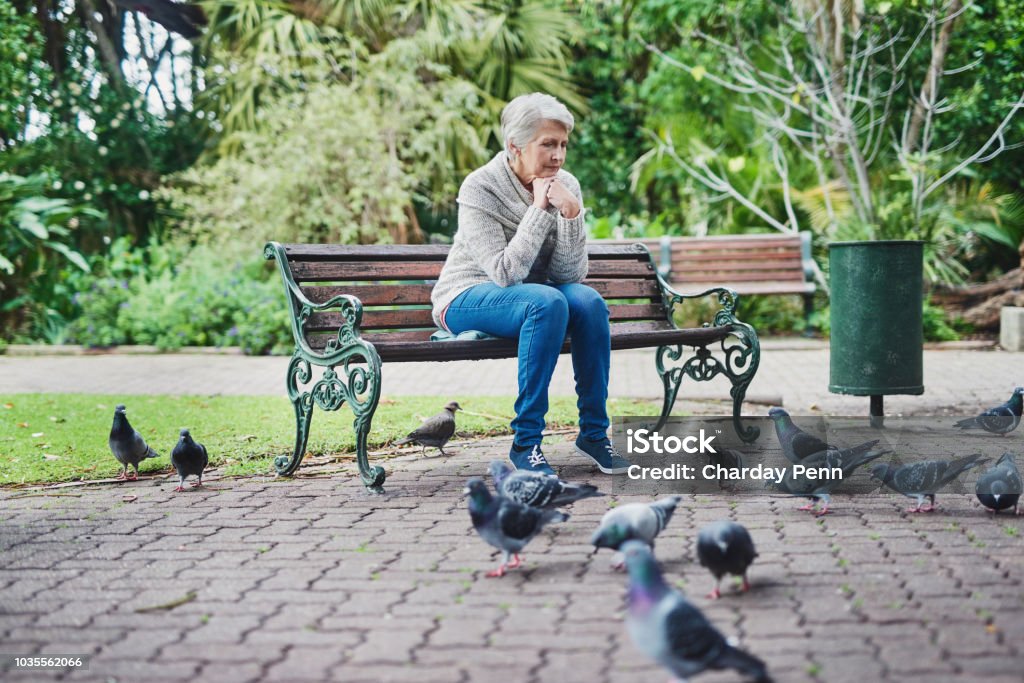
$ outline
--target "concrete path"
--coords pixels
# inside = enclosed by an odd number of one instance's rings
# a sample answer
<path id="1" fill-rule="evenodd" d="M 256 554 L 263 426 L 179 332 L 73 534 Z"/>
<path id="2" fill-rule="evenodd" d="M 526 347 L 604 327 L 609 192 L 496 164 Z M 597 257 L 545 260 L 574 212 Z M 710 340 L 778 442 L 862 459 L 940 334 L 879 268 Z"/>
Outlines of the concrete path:
<path id="1" fill-rule="evenodd" d="M 161 393 L 213 395 L 283 395 L 288 358 L 198 354 L 141 355 L 0 356 L 0 394 L 54 392 L 131 394 Z M 1013 387 L 1024 383 L 1024 354 L 993 350 L 925 350 L 924 355 L 924 396 L 887 396 L 886 409 L 889 414 L 928 414 L 938 412 L 968 412 L 1005 401 Z M 826 343 L 803 340 L 764 340 L 761 366 L 747 394 L 757 404 L 782 404 L 795 414 L 821 413 L 862 415 L 868 412 L 868 398 L 829 394 L 829 349 Z M 516 364 L 514 359 L 435 363 L 388 363 L 383 366 L 385 396 L 444 394 L 451 397 L 516 394 Z M 663 393 L 651 350 L 613 352 L 610 391 L 612 397 L 659 398 Z M 679 401 L 727 399 L 729 381 L 722 377 L 703 383 L 684 382 Z M 552 382 L 551 395 L 575 395 L 570 357 L 561 356 Z"/>
<path id="2" fill-rule="evenodd" d="M 0 671 L 5 683 L 48 680 L 158 683 L 176 681 L 384 682 L 453 683 L 472 681 L 626 683 L 664 680 L 665 675 L 638 653 L 622 625 L 625 577 L 609 568 L 610 553 L 594 554 L 586 539 L 613 501 L 639 500 L 626 497 L 595 498 L 573 505 L 571 520 L 540 535 L 525 552 L 526 566 L 501 580 L 484 578 L 497 558 L 474 534 L 460 492 L 466 477 L 483 472 L 484 462 L 508 447 L 507 439 L 464 445 L 448 460 L 410 458 L 390 462 L 389 495 L 369 498 L 349 473 L 282 481 L 260 477 L 215 482 L 209 489 L 175 494 L 169 479 L 67 491 L 75 497 L 0 495 L 0 653 L 89 654 L 89 670 L 54 672 Z M 717 627 L 767 662 L 776 681 L 901 681 L 1010 683 L 1019 681 L 1024 650 L 1024 517 L 989 516 L 968 496 L 941 496 L 942 511 L 925 516 L 901 513 L 906 501 L 882 496 L 839 500 L 836 514 L 817 520 L 795 510 L 795 500 L 762 496 L 687 496 L 656 548 L 671 583 L 683 590 Z M 711 578 L 695 561 L 692 543 L 698 526 L 719 518 L 737 519 L 750 529 L 760 554 L 751 572 L 753 591 L 709 601 Z M 548 450 L 563 476 L 608 486 L 608 480 L 570 454 L 564 441 Z M 740 680 L 720 672 L 698 678 L 709 683 Z"/>

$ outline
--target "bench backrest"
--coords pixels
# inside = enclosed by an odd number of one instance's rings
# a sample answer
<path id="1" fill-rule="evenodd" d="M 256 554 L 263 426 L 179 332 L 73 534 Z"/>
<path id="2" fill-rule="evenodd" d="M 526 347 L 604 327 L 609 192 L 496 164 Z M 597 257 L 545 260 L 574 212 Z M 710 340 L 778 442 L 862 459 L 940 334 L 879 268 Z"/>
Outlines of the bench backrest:
<path id="1" fill-rule="evenodd" d="M 656 257 L 661 274 L 678 290 L 684 293 L 704 290 L 709 286 L 727 286 L 742 294 L 760 294 L 813 293 L 815 289 L 810 251 L 810 233 L 802 232 L 797 234 L 757 234 L 651 238 L 641 240 Z"/>
<path id="2" fill-rule="evenodd" d="M 386 338 L 390 341 L 425 341 L 436 329 L 431 315 L 430 294 L 450 249 L 449 245 L 370 245 L 366 246 L 281 244 L 292 279 L 310 301 L 321 304 L 339 293 L 357 297 L 363 303 L 362 330 L 367 341 Z M 588 244 L 589 274 L 586 283 L 601 293 L 609 305 L 611 321 L 617 324 L 667 322 L 655 269 L 647 249 L 639 245 Z M 342 321 L 339 312 L 322 312 L 311 315 L 304 325 L 307 340 L 314 348 L 320 346 L 337 331 Z M 270 243 L 265 251 L 267 258 L 276 258 L 276 244 Z"/>

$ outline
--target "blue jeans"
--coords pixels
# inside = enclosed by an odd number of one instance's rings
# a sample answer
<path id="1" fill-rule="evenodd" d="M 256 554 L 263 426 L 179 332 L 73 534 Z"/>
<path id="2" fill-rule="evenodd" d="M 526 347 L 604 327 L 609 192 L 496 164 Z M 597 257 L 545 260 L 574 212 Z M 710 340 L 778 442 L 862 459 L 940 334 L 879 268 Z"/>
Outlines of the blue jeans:
<path id="1" fill-rule="evenodd" d="M 493 283 L 483 283 L 472 287 L 461 294 L 450 304 L 445 314 L 445 324 L 455 334 L 470 330 L 476 330 L 498 337 L 518 339 L 518 376 L 519 392 L 515 405 L 516 418 L 511 423 L 517 446 L 540 445 L 548 406 L 548 387 L 566 335 L 571 335 L 571 354 L 578 398 L 579 424 L 582 435 L 590 439 L 604 438 L 609 424 L 606 405 L 610 362 L 609 308 L 595 289 L 581 284 L 521 284 L 503 288 Z"/>

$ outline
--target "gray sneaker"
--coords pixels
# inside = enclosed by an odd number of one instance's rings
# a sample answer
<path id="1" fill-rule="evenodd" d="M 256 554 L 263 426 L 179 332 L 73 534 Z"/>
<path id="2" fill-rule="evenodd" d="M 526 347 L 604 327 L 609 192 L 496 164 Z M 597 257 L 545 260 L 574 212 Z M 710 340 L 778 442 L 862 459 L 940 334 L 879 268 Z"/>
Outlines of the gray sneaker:
<path id="1" fill-rule="evenodd" d="M 609 474 L 618 474 L 625 473 L 632 464 L 617 452 L 609 439 L 605 437 L 596 441 L 591 441 L 580 435 L 575 442 L 575 450 L 582 455 L 586 456 L 595 462 L 602 473 Z"/>

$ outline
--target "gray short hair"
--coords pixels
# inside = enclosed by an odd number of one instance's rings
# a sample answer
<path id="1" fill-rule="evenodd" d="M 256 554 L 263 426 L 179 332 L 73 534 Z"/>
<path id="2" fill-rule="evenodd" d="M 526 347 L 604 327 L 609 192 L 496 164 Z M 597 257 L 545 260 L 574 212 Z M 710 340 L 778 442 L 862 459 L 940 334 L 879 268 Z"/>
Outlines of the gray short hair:
<path id="1" fill-rule="evenodd" d="M 506 155 L 511 159 L 511 155 L 508 150 L 509 142 L 521 148 L 531 141 L 540 123 L 545 120 L 557 121 L 566 128 L 567 133 L 571 133 L 574 127 L 574 118 L 566 106 L 550 95 L 537 92 L 519 96 L 507 103 L 501 114 L 501 127 Z"/>

